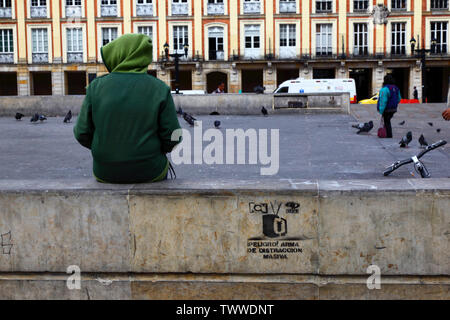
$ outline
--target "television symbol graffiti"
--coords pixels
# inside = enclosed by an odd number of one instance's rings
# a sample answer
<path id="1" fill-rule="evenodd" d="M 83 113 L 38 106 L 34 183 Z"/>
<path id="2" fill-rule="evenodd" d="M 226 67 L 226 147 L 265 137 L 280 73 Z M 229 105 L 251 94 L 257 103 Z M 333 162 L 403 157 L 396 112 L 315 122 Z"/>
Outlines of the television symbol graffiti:
<path id="1" fill-rule="evenodd" d="M 263 218 L 263 234 L 268 237 L 273 238 L 281 237 L 287 235 L 287 220 L 278 216 L 279 215 L 264 215 Z"/>

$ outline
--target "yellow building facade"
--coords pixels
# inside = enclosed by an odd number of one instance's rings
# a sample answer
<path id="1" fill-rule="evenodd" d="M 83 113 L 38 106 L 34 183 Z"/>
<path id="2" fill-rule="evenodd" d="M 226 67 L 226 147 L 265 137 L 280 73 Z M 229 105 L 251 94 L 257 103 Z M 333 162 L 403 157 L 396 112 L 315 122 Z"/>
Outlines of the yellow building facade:
<path id="1" fill-rule="evenodd" d="M 356 78 L 359 99 L 366 98 L 379 89 L 385 73 L 392 73 L 401 87 L 402 96 L 411 98 L 414 86 L 422 95 L 422 84 L 427 86 L 427 95 L 430 101 L 445 101 L 449 80 L 450 57 L 449 52 L 450 5 L 448 0 L 0 0 L 0 95 L 56 95 L 83 94 L 86 85 L 96 77 L 107 72 L 101 61 L 100 47 L 125 33 L 145 33 L 154 40 L 154 61 L 149 67 L 149 72 L 174 88 L 174 59 L 167 59 L 163 45 L 169 44 L 169 53 L 188 54 L 180 59 L 179 85 L 181 90 L 200 90 L 211 92 L 223 80 L 228 92 L 252 92 L 255 86 L 262 84 L 270 93 L 284 81 L 294 78 Z M 423 61 L 410 44 L 415 41 L 414 49 L 428 49 L 425 69 Z"/>

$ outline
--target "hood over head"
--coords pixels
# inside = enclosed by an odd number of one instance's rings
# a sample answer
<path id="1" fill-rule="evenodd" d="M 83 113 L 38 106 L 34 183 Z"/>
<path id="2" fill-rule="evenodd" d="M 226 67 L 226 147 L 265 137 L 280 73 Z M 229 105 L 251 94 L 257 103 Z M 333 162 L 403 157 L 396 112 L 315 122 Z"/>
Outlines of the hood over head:
<path id="1" fill-rule="evenodd" d="M 132 73 L 146 73 L 150 64 L 152 61 L 152 54 L 153 48 L 151 39 L 147 35 L 141 34 L 126 34 L 111 42 L 101 48 L 102 59 L 109 72 Z"/>

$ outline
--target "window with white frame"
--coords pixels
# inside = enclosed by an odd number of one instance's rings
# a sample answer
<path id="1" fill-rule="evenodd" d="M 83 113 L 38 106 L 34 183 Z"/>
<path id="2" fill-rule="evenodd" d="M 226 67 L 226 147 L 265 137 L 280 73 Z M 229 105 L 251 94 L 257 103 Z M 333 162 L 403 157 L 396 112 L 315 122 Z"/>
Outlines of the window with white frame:
<path id="1" fill-rule="evenodd" d="M 41 28 L 37 29 L 32 29 L 32 53 L 48 53 L 48 32 L 47 28 Z"/>
<path id="2" fill-rule="evenodd" d="M 296 0 L 279 0 L 279 9 L 280 13 L 295 13 L 296 11 Z"/>
<path id="3" fill-rule="evenodd" d="M 407 0 L 391 0 L 391 6 L 392 10 L 406 10 L 407 6 Z"/>
<path id="4" fill-rule="evenodd" d="M 117 16 L 118 14 L 117 4 L 117 0 L 101 0 L 101 7 L 100 9 L 102 18 L 104 16 Z"/>
<path id="5" fill-rule="evenodd" d="M 67 30 L 66 28 L 67 46 L 67 58 L 68 62 L 82 62 L 83 60 L 83 29 L 81 28 L 68 28 Z"/>
<path id="6" fill-rule="evenodd" d="M 431 0 L 431 2 L 430 6 L 432 10 L 448 9 L 448 0 Z"/>
<path id="7" fill-rule="evenodd" d="M 406 54 L 406 23 L 400 22 L 402 23 L 392 23 L 391 38 L 391 54 L 400 55 Z"/>
<path id="8" fill-rule="evenodd" d="M 243 10 L 244 14 L 260 14 L 261 10 L 261 5 L 260 0 L 244 0 L 243 6 Z"/>
<path id="9" fill-rule="evenodd" d="M 327 55 L 331 55 L 332 53 L 332 24 L 317 24 L 316 27 L 316 55 L 320 56 Z"/>
<path id="10" fill-rule="evenodd" d="M 368 27 L 367 23 L 354 23 L 354 46 L 353 51 L 354 55 L 367 55 L 368 53 Z"/>
<path id="11" fill-rule="evenodd" d="M 209 27 L 208 30 L 208 36 L 209 56 L 209 60 L 223 60 L 224 58 L 224 27 L 215 26 L 213 27 Z"/>
<path id="12" fill-rule="evenodd" d="M 210 15 L 224 15 L 225 13 L 224 1 L 222 0 L 208 0 L 207 7 L 207 14 Z"/>
<path id="13" fill-rule="evenodd" d="M 244 46 L 245 44 L 244 56 L 248 58 L 258 58 L 260 55 L 260 45 L 261 47 L 260 38 L 261 40 L 260 31 L 260 25 L 245 25 L 244 30 Z"/>
<path id="14" fill-rule="evenodd" d="M 30 13 L 32 18 L 46 18 L 47 16 L 47 1 L 45 0 L 31 0 L 31 2 Z"/>
<path id="15" fill-rule="evenodd" d="M 0 29 L 0 63 L 14 63 L 14 51 L 13 30 L 11 29 Z"/>
<path id="16" fill-rule="evenodd" d="M 136 15 L 139 16 L 152 16 L 153 14 L 153 0 L 137 0 L 136 7 Z"/>
<path id="17" fill-rule="evenodd" d="M 12 4 L 11 0 L 0 0 L 0 18 L 12 18 Z"/>
<path id="18" fill-rule="evenodd" d="M 173 48 L 176 53 L 184 54 L 184 44 L 188 45 L 189 43 L 188 26 L 173 26 L 173 44 L 174 48 Z"/>
<path id="19" fill-rule="evenodd" d="M 172 15 L 188 15 L 189 13 L 189 9 L 188 0 L 172 0 Z"/>
<path id="20" fill-rule="evenodd" d="M 447 38 L 448 26 L 448 22 L 431 22 L 431 40 L 435 40 L 436 44 L 432 51 L 432 53 L 447 53 Z"/>
<path id="21" fill-rule="evenodd" d="M 360 11 L 367 11 L 369 6 L 369 0 L 354 0 L 353 3 L 353 11 L 357 12 Z"/>
<path id="22" fill-rule="evenodd" d="M 14 51 L 13 34 L 13 30 L 11 29 L 0 29 L 0 54 L 4 54 L 13 53 Z"/>
<path id="23" fill-rule="evenodd" d="M 151 39 L 153 38 L 153 30 L 152 26 L 139 26 L 138 29 L 138 33 L 146 35 Z"/>
<path id="24" fill-rule="evenodd" d="M 332 10 L 332 0 L 316 0 L 316 11 L 317 13 L 326 12 L 331 12 Z"/>
<path id="25" fill-rule="evenodd" d="M 33 63 L 41 63 L 48 62 L 48 32 L 47 28 L 31 28 L 32 38 L 32 59 Z"/>
<path id="26" fill-rule="evenodd" d="M 104 46 L 118 38 L 118 29 L 115 27 L 110 28 L 106 27 L 107 28 L 102 28 L 102 45 Z"/>
<path id="27" fill-rule="evenodd" d="M 280 56 L 281 58 L 285 58 L 294 57 L 296 53 L 295 48 L 296 50 L 296 25 L 294 24 L 280 24 Z"/>
<path id="28" fill-rule="evenodd" d="M 66 17 L 81 17 L 82 15 L 82 0 L 65 0 L 65 9 Z"/>

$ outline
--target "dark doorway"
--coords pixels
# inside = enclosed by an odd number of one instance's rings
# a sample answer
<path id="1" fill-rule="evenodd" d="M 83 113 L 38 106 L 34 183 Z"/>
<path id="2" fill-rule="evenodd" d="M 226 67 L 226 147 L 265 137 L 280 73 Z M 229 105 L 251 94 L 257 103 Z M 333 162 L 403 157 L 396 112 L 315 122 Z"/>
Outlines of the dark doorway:
<path id="1" fill-rule="evenodd" d="M 263 70 L 242 70 L 242 75 L 241 84 L 242 92 L 253 93 L 256 86 L 263 86 Z"/>
<path id="2" fill-rule="evenodd" d="M 31 95 L 52 95 L 52 76 L 51 72 L 32 72 L 30 73 L 31 81 Z"/>
<path id="3" fill-rule="evenodd" d="M 357 100 L 367 99 L 373 96 L 374 92 L 372 90 L 372 69 L 350 69 L 349 76 L 356 81 L 355 82 L 357 96 Z"/>
<path id="4" fill-rule="evenodd" d="M 190 70 L 186 71 L 179 71 L 179 89 L 182 90 L 192 90 L 192 72 L 193 71 Z M 172 90 L 176 90 L 175 72 L 173 69 L 171 72 L 171 86 Z"/>
<path id="5" fill-rule="evenodd" d="M 225 91 L 227 94 L 228 90 L 227 75 L 226 73 L 218 72 L 212 72 L 208 74 L 207 75 L 207 93 L 211 93 L 215 90 L 216 90 L 219 84 L 223 82 L 225 85 Z"/>
<path id="6" fill-rule="evenodd" d="M 97 78 L 97 74 L 95 73 L 89 73 L 88 76 L 88 80 L 89 84 Z"/>
<path id="7" fill-rule="evenodd" d="M 66 94 L 69 95 L 85 95 L 86 93 L 86 73 L 84 72 L 66 72 L 66 87 L 67 89 Z"/>
<path id="8" fill-rule="evenodd" d="M 395 80 L 395 84 L 399 87 L 402 98 L 403 99 L 412 99 L 412 95 L 409 94 L 409 75 L 410 69 L 408 68 L 391 68 L 393 69 L 388 69 L 388 73 L 390 72 Z"/>
<path id="9" fill-rule="evenodd" d="M 7 72 L 3 73 L 0 73 L 0 96 L 17 96 L 18 94 L 17 79 L 17 73 L 15 72 Z"/>
<path id="10" fill-rule="evenodd" d="M 152 76 L 156 78 L 157 78 L 157 71 L 155 70 L 148 70 L 147 73 Z"/>
<path id="11" fill-rule="evenodd" d="M 336 72 L 334 68 L 328 68 L 324 69 L 320 68 L 313 68 L 313 79 L 334 79 L 336 76 Z"/>
<path id="12" fill-rule="evenodd" d="M 447 101 L 447 97 L 449 85 L 450 68 L 440 67 L 434 67 L 430 68 L 426 68 L 426 82 L 427 92 L 426 96 L 427 98 L 427 102 L 432 103 L 439 103 Z"/>
<path id="13" fill-rule="evenodd" d="M 277 69 L 277 87 L 278 87 L 284 82 L 292 79 L 296 79 L 299 78 L 299 69 Z"/>

